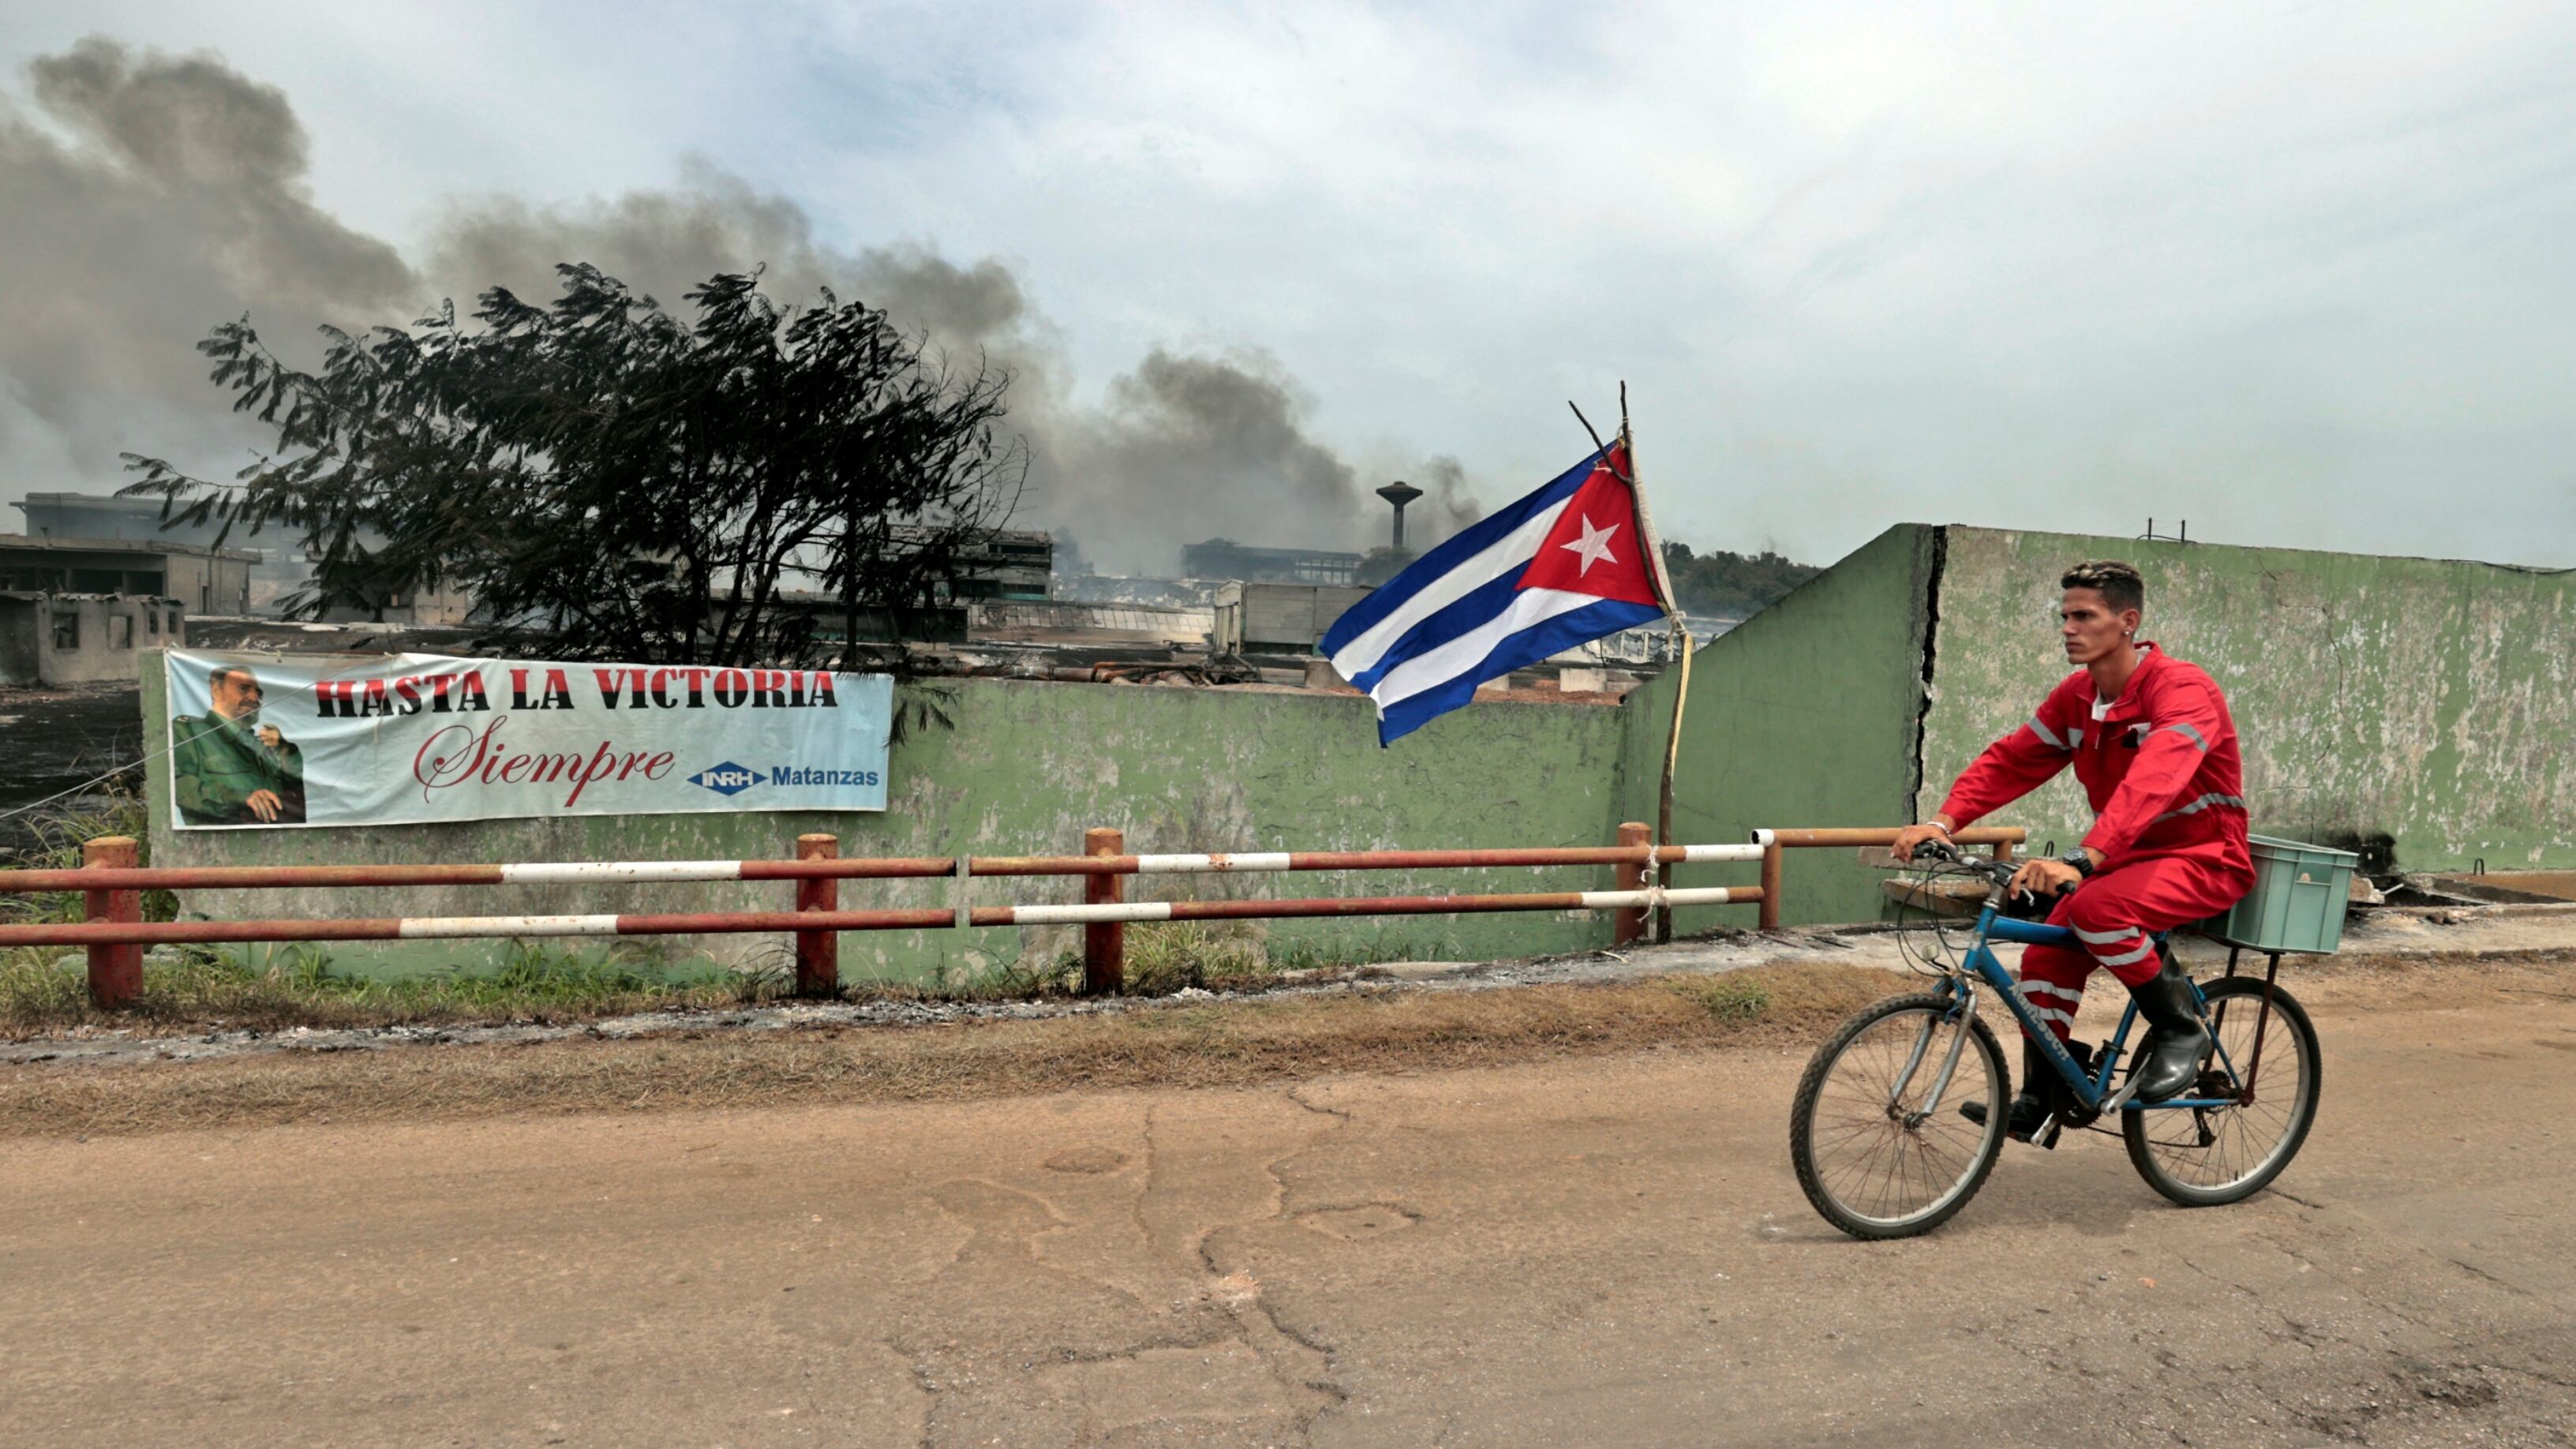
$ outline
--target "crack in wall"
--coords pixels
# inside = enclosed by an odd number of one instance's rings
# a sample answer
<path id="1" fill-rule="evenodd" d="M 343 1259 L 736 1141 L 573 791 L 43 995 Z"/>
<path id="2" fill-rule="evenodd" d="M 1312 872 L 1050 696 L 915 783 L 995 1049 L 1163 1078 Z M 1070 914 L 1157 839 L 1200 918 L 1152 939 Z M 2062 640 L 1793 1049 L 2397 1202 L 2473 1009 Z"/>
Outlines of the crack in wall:
<path id="1" fill-rule="evenodd" d="M 1904 819 L 1919 820 L 1926 775 L 1928 720 L 1936 699 L 1936 671 L 1942 583 L 1948 555 L 1948 526 L 1931 527 L 1931 555 L 1924 589 L 1921 634 L 1920 688 L 1910 752 L 1912 780 L 1904 806 Z"/>

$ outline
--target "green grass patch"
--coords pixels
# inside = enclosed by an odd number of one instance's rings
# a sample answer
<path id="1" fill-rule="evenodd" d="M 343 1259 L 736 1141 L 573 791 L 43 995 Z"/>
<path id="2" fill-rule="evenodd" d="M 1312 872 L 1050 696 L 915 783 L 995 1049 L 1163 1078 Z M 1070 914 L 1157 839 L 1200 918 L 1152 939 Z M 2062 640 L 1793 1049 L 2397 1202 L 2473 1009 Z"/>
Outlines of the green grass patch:
<path id="1" fill-rule="evenodd" d="M 1761 978 L 1741 973 L 1727 973 L 1711 976 L 1672 977 L 1667 983 L 1670 988 L 1693 1002 L 1716 1020 L 1733 1022 L 1751 1022 L 1760 1020 L 1769 1013 L 1772 1005 L 1771 991 Z"/>

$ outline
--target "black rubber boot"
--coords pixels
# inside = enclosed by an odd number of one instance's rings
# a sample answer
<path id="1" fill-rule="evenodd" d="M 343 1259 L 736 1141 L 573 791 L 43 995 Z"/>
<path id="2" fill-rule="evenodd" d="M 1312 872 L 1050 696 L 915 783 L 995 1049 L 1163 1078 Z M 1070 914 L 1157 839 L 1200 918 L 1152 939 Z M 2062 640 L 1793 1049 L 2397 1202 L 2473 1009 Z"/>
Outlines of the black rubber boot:
<path id="1" fill-rule="evenodd" d="M 2155 977 L 2129 989 L 2148 1028 L 2139 1050 L 2134 1101 L 2149 1103 L 2170 1099 L 2191 1086 L 2214 1044 L 2197 1011 L 2190 982 L 2170 958 Z"/>
<path id="2" fill-rule="evenodd" d="M 2062 1078 L 2037 1041 L 2026 1034 L 2022 1038 L 2023 1053 L 2021 1087 L 2007 1108 L 2007 1134 L 2016 1140 L 2030 1141 L 2051 1116 L 2073 1105 Z M 1986 1122 L 1986 1105 L 1982 1100 L 1961 1103 L 1960 1115 L 1981 1126 Z M 2063 1044 L 2080 1066 L 2089 1066 L 2091 1052 L 2087 1042 L 2069 1041 Z"/>

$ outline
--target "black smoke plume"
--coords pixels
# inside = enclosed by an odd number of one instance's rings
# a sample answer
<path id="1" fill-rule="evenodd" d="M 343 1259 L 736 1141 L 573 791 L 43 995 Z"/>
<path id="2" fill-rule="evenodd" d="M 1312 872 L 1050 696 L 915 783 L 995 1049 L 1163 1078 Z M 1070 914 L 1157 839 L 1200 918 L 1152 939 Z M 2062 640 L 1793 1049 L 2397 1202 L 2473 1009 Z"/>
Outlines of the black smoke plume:
<path id="1" fill-rule="evenodd" d="M 1192 353 L 1158 347 L 1108 384 L 1099 403 L 1077 402 L 1071 369 L 1020 275 L 993 258 L 960 264 L 916 244 L 844 252 L 820 241 L 804 208 L 700 160 L 685 164 L 675 186 L 562 204 L 504 195 L 454 198 L 408 261 L 391 243 L 350 229 L 315 204 L 306 185 L 309 141 L 286 96 L 209 55 L 169 56 L 93 37 L 27 67 L 29 110 L 0 99 L 0 487 L 120 486 L 119 452 L 148 452 L 225 474 L 263 434 L 232 417 L 193 346 L 216 323 L 248 313 L 272 347 L 292 351 L 320 324 L 408 323 L 444 296 L 464 300 L 495 284 L 537 301 L 552 297 L 557 262 L 589 262 L 671 306 L 712 273 L 759 267 L 772 294 L 792 303 L 825 288 L 885 309 L 947 350 L 985 355 L 1014 374 L 1009 425 L 1027 436 L 1033 465 L 1018 525 L 1069 529 L 1104 570 L 1153 573 L 1174 569 L 1180 544 L 1220 534 L 1246 543 L 1358 549 L 1384 540 L 1385 508 L 1350 460 L 1311 433 L 1311 401 L 1278 361 L 1254 349 Z M 1455 458 L 1431 457 L 1402 474 L 1432 495 L 1415 508 L 1412 538 L 1426 542 L 1478 514 L 1472 485 Z"/>

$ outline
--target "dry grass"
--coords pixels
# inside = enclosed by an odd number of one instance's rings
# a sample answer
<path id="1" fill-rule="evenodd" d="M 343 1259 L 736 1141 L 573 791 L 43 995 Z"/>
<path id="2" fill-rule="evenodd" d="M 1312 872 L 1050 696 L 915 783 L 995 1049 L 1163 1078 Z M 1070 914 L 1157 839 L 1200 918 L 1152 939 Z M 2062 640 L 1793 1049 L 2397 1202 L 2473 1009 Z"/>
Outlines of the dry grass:
<path id="1" fill-rule="evenodd" d="M 105 836 L 126 836 L 138 841 L 138 865 L 151 865 L 148 807 L 132 775 L 116 776 L 97 796 L 38 808 L 19 822 L 18 828 L 30 844 L 10 865 L 28 869 L 74 869 L 84 865 L 86 841 Z M 75 891 L 0 895 L 0 922 L 48 924 L 83 920 L 83 896 Z M 141 905 L 145 921 L 166 921 L 176 918 L 176 898 L 170 891 L 143 891 Z"/>
<path id="2" fill-rule="evenodd" d="M 1454 937 L 1430 931 L 1399 931 L 1278 939 L 1264 920 L 1148 922 L 1128 925 L 1124 935 L 1125 995 L 1164 996 L 1186 989 L 1255 990 L 1277 985 L 1291 972 L 1341 969 L 1399 960 L 1446 960 L 1459 954 Z M 1076 994 L 1084 969 L 1078 953 L 1071 952 L 1022 968 L 1006 968 L 964 988 L 947 988 L 935 994 L 954 999 L 998 1000 Z"/>
<path id="3" fill-rule="evenodd" d="M 24 948 L 0 953 L 0 1041 L 64 1034 L 85 1027 L 166 1033 L 222 1028 L 273 1032 L 301 1026 L 320 1029 L 517 1022 L 565 1022 L 656 1009 L 722 1008 L 785 996 L 792 983 L 781 972 L 739 973 L 713 967 L 674 979 L 649 960 L 579 954 L 530 941 L 513 943 L 498 970 L 381 980 L 336 971 L 326 951 L 312 944 L 184 950 L 176 960 L 148 959 L 140 997 L 123 1009 L 103 1012 L 89 1003 L 82 957 L 59 948 Z"/>
<path id="4" fill-rule="evenodd" d="M 1132 994 L 1167 995 L 1185 988 L 1215 989 L 1252 987 L 1276 978 L 1277 970 L 1271 960 L 1265 923 L 1253 921 L 1183 921 L 1129 926 L 1126 932 L 1126 986 Z"/>
<path id="5" fill-rule="evenodd" d="M 1614 985 L 1353 993 L 1143 1009 L 1112 1015 L 902 1029 L 862 1028 L 772 1036 L 714 1033 L 635 1041 L 570 1041 L 531 1046 L 422 1047 L 316 1057 L 287 1055 L 120 1068 L 34 1066 L 0 1070 L 0 1137 L 119 1134 L 328 1120 L 334 1123 L 992 1097 L 1118 1087 L 1233 1087 L 1351 1072 L 1460 1067 L 1668 1045 L 1703 1047 L 1763 1040 L 1813 1041 L 1856 1007 L 1903 987 L 1882 971 L 1802 964 Z"/>
<path id="6" fill-rule="evenodd" d="M 180 949 L 147 957 L 141 996 L 118 1011 L 99 1011 L 88 1002 L 81 954 L 65 947 L 0 949 L 0 1040 L 25 1040 L 89 1029 L 123 1029 L 168 1034 L 227 1028 L 267 1031 L 593 1020 L 647 1010 L 718 1009 L 779 999 L 793 988 L 787 970 L 668 969 L 647 949 L 614 949 L 605 956 L 532 942 L 514 942 L 500 969 L 385 979 L 349 974 L 319 944 Z M 1159 997 L 1187 988 L 1252 991 L 1280 983 L 1283 972 L 1454 954 L 1453 944 L 1436 936 L 1394 936 L 1370 940 L 1274 941 L 1260 922 L 1172 922 L 1129 927 L 1126 994 Z M 990 1001 L 1066 996 L 1080 989 L 1081 958 L 1071 956 L 996 969 L 975 980 L 932 987 L 865 981 L 846 983 L 845 996 Z"/>

